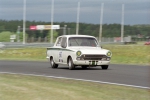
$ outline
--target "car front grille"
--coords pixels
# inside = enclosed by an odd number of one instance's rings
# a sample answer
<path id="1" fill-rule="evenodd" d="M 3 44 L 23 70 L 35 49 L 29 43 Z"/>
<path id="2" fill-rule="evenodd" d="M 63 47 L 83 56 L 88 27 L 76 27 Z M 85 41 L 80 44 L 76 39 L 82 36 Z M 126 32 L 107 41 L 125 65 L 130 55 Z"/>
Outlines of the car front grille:
<path id="1" fill-rule="evenodd" d="M 81 58 L 83 60 L 101 60 L 103 58 L 107 58 L 107 56 L 105 55 L 90 55 L 84 54 L 86 55 L 82 55 Z"/>

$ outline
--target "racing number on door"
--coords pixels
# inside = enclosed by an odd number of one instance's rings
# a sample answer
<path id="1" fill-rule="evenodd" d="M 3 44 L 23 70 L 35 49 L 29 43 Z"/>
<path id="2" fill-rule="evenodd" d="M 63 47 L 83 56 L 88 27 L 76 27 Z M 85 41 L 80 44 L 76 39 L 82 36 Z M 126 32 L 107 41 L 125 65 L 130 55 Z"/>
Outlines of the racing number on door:
<path id="1" fill-rule="evenodd" d="M 62 51 L 60 51 L 59 54 L 59 62 L 63 62 L 62 55 Z"/>

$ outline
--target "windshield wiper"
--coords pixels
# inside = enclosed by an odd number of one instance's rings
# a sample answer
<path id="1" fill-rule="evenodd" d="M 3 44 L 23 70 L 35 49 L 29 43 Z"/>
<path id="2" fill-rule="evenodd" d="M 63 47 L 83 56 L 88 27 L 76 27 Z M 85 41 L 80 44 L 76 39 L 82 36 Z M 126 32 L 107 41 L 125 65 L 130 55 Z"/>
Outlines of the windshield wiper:
<path id="1" fill-rule="evenodd" d="M 75 38 L 75 41 L 78 45 L 79 47 L 79 44 L 76 40 Z"/>

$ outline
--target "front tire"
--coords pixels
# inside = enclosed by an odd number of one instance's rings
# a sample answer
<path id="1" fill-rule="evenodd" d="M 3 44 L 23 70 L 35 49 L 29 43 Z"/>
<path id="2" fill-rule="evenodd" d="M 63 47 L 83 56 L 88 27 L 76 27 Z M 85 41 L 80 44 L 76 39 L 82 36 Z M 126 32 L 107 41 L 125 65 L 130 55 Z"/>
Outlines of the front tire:
<path id="1" fill-rule="evenodd" d="M 58 68 L 58 64 L 55 64 L 54 59 L 53 61 L 53 56 L 52 58 L 51 56 L 50 61 L 51 68 Z"/>
<path id="2" fill-rule="evenodd" d="M 108 69 L 108 65 L 103 65 L 100 67 L 104 70 L 107 70 Z"/>
<path id="3" fill-rule="evenodd" d="M 73 70 L 75 68 L 75 64 L 74 66 L 71 56 L 68 60 L 68 65 L 70 70 Z"/>

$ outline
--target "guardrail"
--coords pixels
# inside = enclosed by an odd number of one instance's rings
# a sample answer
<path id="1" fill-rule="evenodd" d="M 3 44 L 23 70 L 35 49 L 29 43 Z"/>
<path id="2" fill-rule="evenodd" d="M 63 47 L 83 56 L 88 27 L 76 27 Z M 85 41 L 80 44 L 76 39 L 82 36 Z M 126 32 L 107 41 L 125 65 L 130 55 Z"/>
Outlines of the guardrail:
<path id="1" fill-rule="evenodd" d="M 12 42 L 14 43 L 8 42 L 3 42 L 4 46 L 5 44 L 4 48 L 19 48 L 32 47 L 49 47 L 53 46 L 53 44 L 47 43 L 25 43 L 27 44 L 18 43 Z"/>
<path id="2" fill-rule="evenodd" d="M 55 44 L 47 43 L 28 43 L 24 44 L 16 42 L 2 42 L 2 44 L 6 45 L 4 47 L 0 47 L 1 48 L 19 48 L 32 47 L 46 47 L 44 48 L 49 47 L 50 47 L 54 45 Z M 128 44 L 130 43 L 120 42 L 100 42 L 100 45 L 111 44 L 120 44 L 121 45 Z"/>

